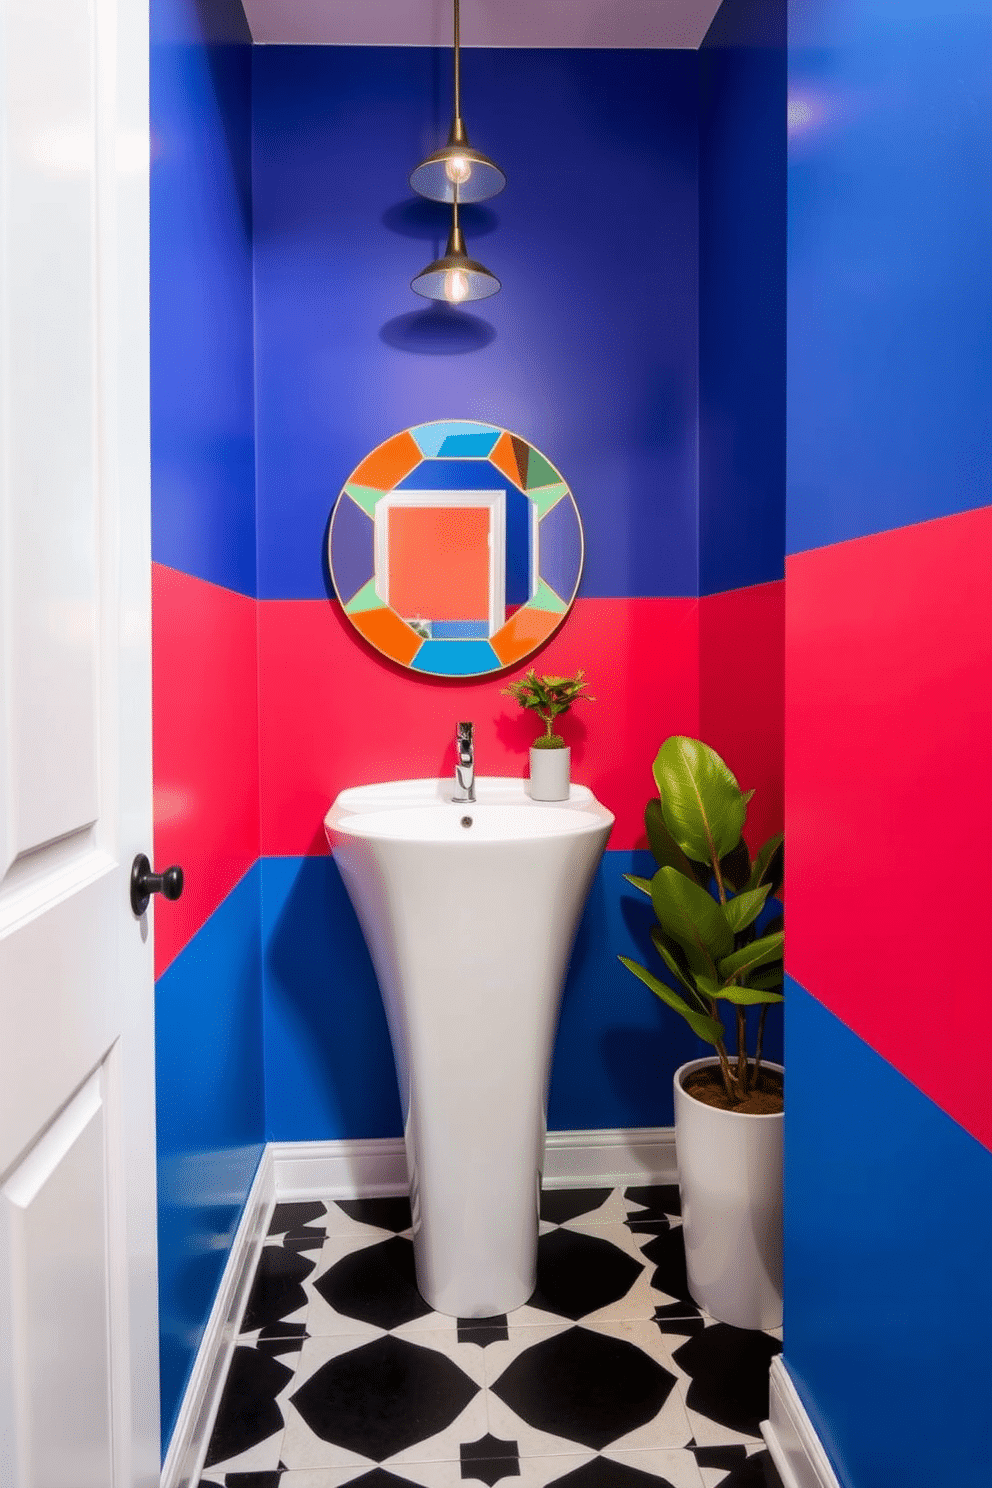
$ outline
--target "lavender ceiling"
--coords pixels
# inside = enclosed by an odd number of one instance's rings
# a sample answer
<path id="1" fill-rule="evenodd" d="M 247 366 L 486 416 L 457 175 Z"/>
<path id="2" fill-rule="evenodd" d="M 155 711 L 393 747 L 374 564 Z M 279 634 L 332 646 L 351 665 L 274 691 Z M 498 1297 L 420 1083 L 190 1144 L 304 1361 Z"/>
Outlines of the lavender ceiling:
<path id="1" fill-rule="evenodd" d="M 719 6 L 719 0 L 462 0 L 462 44 L 469 46 L 494 47 L 698 48 Z M 449 0 L 350 0 L 244 0 L 244 7 L 254 42 L 263 44 L 446 45 L 451 42 L 452 10 Z"/>

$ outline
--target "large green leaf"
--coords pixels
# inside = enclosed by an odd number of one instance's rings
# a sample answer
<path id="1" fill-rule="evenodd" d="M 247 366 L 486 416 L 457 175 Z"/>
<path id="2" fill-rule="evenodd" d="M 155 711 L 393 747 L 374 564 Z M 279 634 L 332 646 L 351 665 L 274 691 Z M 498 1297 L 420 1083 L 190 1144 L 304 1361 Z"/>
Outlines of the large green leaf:
<path id="1" fill-rule="evenodd" d="M 728 901 L 724 908 L 724 914 L 734 933 L 741 931 L 753 923 L 760 913 L 770 890 L 770 886 L 765 885 L 760 888 L 740 893 Z"/>
<path id="2" fill-rule="evenodd" d="M 776 894 L 781 887 L 784 873 L 783 832 L 768 839 L 759 850 L 754 860 L 748 887 L 753 889 L 764 883 L 768 884 L 772 893 Z"/>
<path id="3" fill-rule="evenodd" d="M 678 942 L 667 936 L 659 925 L 653 925 L 650 932 L 652 941 L 670 971 L 692 996 L 694 1003 L 704 1006 L 701 1002 L 693 976 L 684 953 Z"/>
<path id="4" fill-rule="evenodd" d="M 751 973 L 748 978 L 750 986 L 765 990 L 781 990 L 784 979 L 783 963 L 779 961 Z"/>
<path id="5" fill-rule="evenodd" d="M 708 860 L 695 862 L 688 858 L 672 837 L 665 824 L 659 798 L 650 799 L 645 809 L 645 826 L 650 848 L 659 866 L 670 866 L 706 887 L 712 874 L 712 867 Z"/>
<path id="6" fill-rule="evenodd" d="M 651 892 L 651 881 L 638 875 L 624 874 L 623 876 L 626 881 L 646 895 L 650 898 Z"/>
<path id="7" fill-rule="evenodd" d="M 649 988 L 661 1000 L 683 1017 L 695 1033 L 706 1041 L 715 1044 L 723 1040 L 725 1031 L 720 1021 L 693 1009 L 674 991 L 643 967 L 624 956 L 619 956 L 621 963 Z"/>
<path id="8" fill-rule="evenodd" d="M 724 1000 L 739 1006 L 749 1006 L 761 1004 L 770 1004 L 785 1001 L 782 995 L 774 992 L 755 988 L 731 985 L 724 988 L 716 994 L 718 1000 Z"/>
<path id="9" fill-rule="evenodd" d="M 700 741 L 682 736 L 672 736 L 663 743 L 654 763 L 654 773 L 660 794 L 662 815 L 669 832 L 683 852 L 697 861 L 717 861 L 731 852 L 739 842 L 746 813 L 746 803 L 735 777 L 718 754 Z"/>
<path id="10" fill-rule="evenodd" d="M 733 932 L 728 924 L 721 906 L 701 887 L 671 867 L 662 867 L 652 881 L 652 901 L 657 918 L 663 930 L 678 941 L 684 948 L 692 970 L 713 974 L 719 959 L 733 950 Z"/>
<path id="11" fill-rule="evenodd" d="M 722 977 L 727 978 L 737 975 L 745 976 L 751 971 L 772 961 L 780 959 L 784 938 L 782 932 L 760 938 L 736 952 L 721 959 L 718 966 L 718 971 Z"/>

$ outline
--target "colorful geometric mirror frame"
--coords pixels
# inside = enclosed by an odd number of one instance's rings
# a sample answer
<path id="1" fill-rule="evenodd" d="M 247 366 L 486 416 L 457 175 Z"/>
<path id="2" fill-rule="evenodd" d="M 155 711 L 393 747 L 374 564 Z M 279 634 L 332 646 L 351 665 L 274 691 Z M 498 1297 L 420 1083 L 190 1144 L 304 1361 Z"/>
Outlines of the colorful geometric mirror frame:
<path id="1" fill-rule="evenodd" d="M 331 519 L 328 542 L 330 571 L 336 592 L 352 625 L 378 652 L 416 672 L 451 678 L 476 678 L 516 665 L 542 646 L 566 617 L 578 589 L 584 555 L 582 527 L 575 501 L 559 471 L 528 441 L 490 424 L 453 420 L 421 424 L 395 435 L 373 450 L 354 471 L 338 496 Z"/>

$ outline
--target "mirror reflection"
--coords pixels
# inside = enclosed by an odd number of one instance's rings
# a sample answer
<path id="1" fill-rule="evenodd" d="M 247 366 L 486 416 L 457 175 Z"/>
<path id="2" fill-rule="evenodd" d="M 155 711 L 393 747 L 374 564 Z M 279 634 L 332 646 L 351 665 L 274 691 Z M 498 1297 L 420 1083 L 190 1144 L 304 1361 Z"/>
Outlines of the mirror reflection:
<path id="1" fill-rule="evenodd" d="M 579 584 L 583 554 L 582 527 L 573 497 L 557 469 L 526 440 L 491 425 L 459 420 L 419 425 L 387 440 L 358 465 L 339 495 L 329 528 L 329 561 L 334 586 L 351 623 L 378 651 L 408 667 L 434 675 L 471 677 L 501 670 L 526 658 L 549 638 L 568 612 Z"/>

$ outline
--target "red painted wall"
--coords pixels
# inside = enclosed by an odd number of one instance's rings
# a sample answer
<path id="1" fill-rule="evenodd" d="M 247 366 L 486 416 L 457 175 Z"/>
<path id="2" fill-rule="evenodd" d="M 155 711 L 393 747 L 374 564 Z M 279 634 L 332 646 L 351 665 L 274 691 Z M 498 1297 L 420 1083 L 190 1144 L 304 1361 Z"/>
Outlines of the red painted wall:
<path id="1" fill-rule="evenodd" d="M 787 564 L 786 749 L 789 923 L 786 969 L 827 1007 L 975 1136 L 992 1147 L 992 1103 L 980 1047 L 988 1000 L 988 948 L 992 926 L 992 624 L 992 508 L 988 507 L 792 556 Z"/>
<path id="2" fill-rule="evenodd" d="M 179 862 L 186 878 L 181 899 L 156 914 L 155 974 L 160 975 L 259 856 L 259 776 L 256 602 L 250 597 L 157 564 L 153 564 L 153 683 L 155 866 Z"/>

